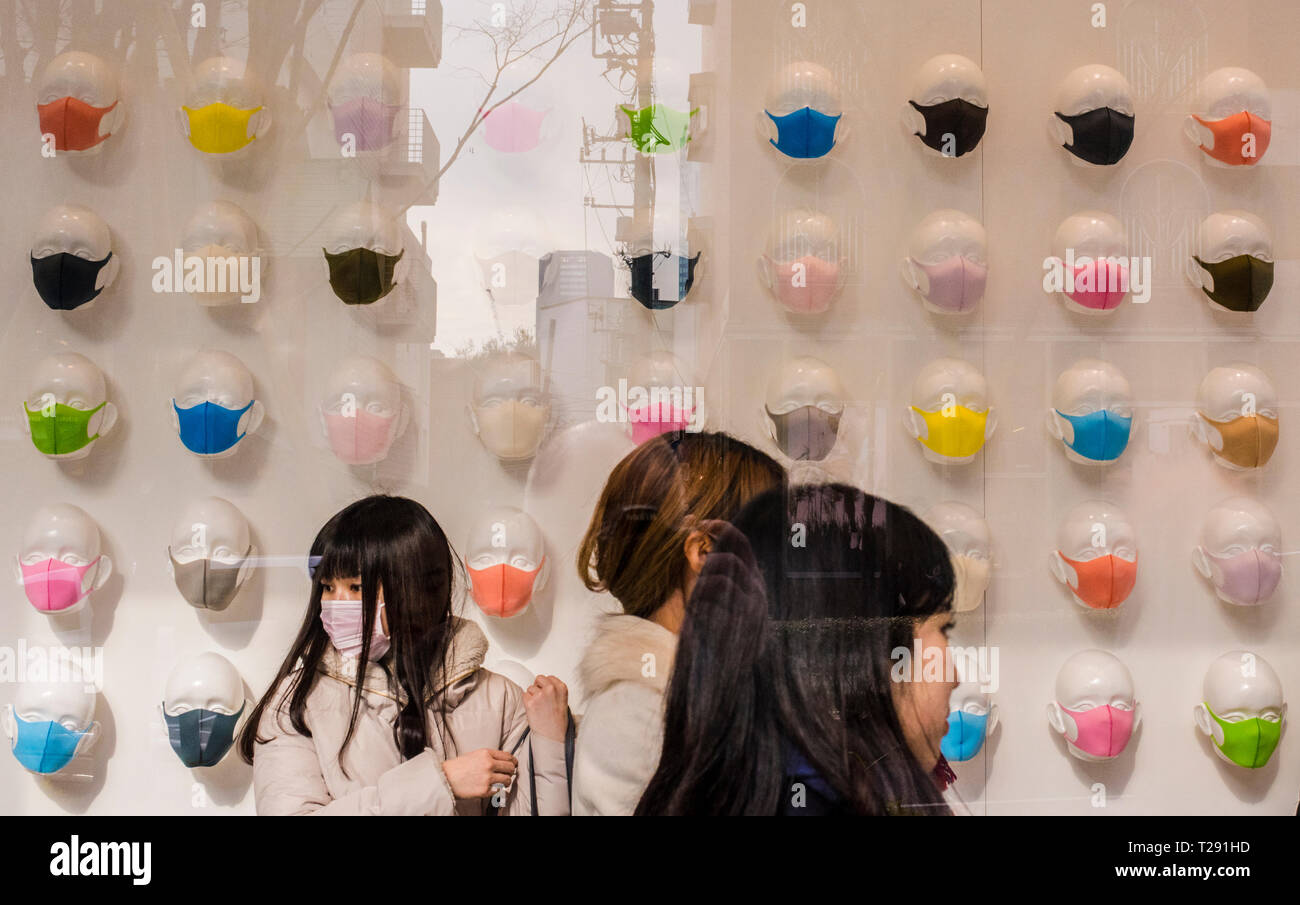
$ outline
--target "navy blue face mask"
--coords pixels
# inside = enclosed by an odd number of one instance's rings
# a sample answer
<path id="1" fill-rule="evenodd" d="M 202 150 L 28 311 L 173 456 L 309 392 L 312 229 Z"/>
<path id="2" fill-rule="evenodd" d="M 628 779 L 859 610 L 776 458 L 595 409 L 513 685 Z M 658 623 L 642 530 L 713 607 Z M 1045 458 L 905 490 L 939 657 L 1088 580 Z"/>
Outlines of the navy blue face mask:
<path id="1" fill-rule="evenodd" d="M 99 261 L 88 260 L 67 252 L 60 252 L 40 258 L 30 256 L 35 288 L 49 308 L 56 310 L 72 310 L 92 300 L 102 292 L 102 288 L 95 288 L 98 274 L 111 258 L 112 253 Z"/>
<path id="2" fill-rule="evenodd" d="M 623 258 L 631 273 L 630 294 L 647 309 L 658 310 L 671 308 L 687 296 L 693 285 L 695 269 L 700 257 L 700 252 L 690 259 L 665 251 Z"/>
<path id="3" fill-rule="evenodd" d="M 806 106 L 785 115 L 777 116 L 765 111 L 777 128 L 778 136 L 776 140 L 768 139 L 771 144 L 788 157 L 800 159 L 814 159 L 826 155 L 835 145 L 835 131 L 842 114 L 831 116 Z"/>
<path id="4" fill-rule="evenodd" d="M 978 106 L 961 98 L 957 98 L 924 107 L 909 99 L 909 104 L 923 115 L 925 122 L 925 134 L 915 133 L 925 145 L 947 156 L 959 157 L 974 150 L 984 134 L 988 112 L 988 108 Z"/>
<path id="5" fill-rule="evenodd" d="M 1127 152 L 1134 138 L 1135 116 L 1124 114 L 1109 107 L 1102 107 L 1069 116 L 1056 112 L 1055 116 L 1071 127 L 1073 138 L 1072 143 L 1063 145 L 1066 150 L 1082 160 L 1097 165 L 1112 165 L 1120 161 Z"/>
<path id="6" fill-rule="evenodd" d="M 217 764 L 233 744 L 234 730 L 246 704 L 233 714 L 222 714 L 203 709 L 194 709 L 174 716 L 163 713 L 170 745 L 186 767 L 210 767 Z"/>

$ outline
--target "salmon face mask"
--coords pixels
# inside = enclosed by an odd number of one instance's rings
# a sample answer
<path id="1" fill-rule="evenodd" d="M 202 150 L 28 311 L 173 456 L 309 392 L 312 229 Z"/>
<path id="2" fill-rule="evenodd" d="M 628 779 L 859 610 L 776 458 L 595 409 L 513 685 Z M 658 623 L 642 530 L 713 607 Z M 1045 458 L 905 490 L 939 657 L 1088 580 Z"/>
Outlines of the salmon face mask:
<path id="1" fill-rule="evenodd" d="M 530 604 L 536 582 L 545 564 L 544 556 L 537 568 L 529 570 L 501 563 L 480 569 L 467 568 L 471 583 L 471 595 L 476 604 L 487 615 L 505 619 L 516 615 Z"/>
<path id="2" fill-rule="evenodd" d="M 112 133 L 100 134 L 101 122 L 104 116 L 116 108 L 119 101 L 105 107 L 95 107 L 73 96 L 66 96 L 37 106 L 42 136 L 53 135 L 55 151 L 74 152 L 87 150 L 98 145 L 110 137 Z"/>
<path id="3" fill-rule="evenodd" d="M 1271 121 L 1245 111 L 1217 120 L 1207 120 L 1193 114 L 1193 119 L 1213 133 L 1213 144 L 1209 147 L 1203 144 L 1198 146 L 1205 154 L 1223 163 L 1234 166 L 1253 165 L 1261 159 L 1269 146 L 1271 135 Z"/>
<path id="4" fill-rule="evenodd" d="M 1131 561 L 1109 554 L 1089 560 L 1074 560 L 1057 551 L 1065 565 L 1066 582 L 1075 596 L 1088 607 L 1094 609 L 1113 609 L 1123 603 L 1134 587 L 1137 575 L 1137 556 Z M 1071 569 L 1075 580 L 1070 580 Z"/>

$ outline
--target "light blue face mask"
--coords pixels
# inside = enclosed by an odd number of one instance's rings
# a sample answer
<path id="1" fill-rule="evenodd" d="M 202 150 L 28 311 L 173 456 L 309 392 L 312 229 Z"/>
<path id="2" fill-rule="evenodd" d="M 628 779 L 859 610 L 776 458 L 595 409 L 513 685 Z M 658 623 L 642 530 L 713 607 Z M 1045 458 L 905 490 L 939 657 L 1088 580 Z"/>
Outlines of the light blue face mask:
<path id="1" fill-rule="evenodd" d="M 843 115 L 830 116 L 806 106 L 783 116 L 775 116 L 767 111 L 763 111 L 777 127 L 778 137 L 774 140 L 769 139 L 770 143 L 786 156 L 801 159 L 812 159 L 822 157 L 834 147 L 836 126 Z"/>
<path id="2" fill-rule="evenodd" d="M 179 408 L 173 399 L 173 407 L 178 417 L 181 441 L 191 452 L 207 455 L 223 452 L 231 448 L 246 435 L 237 432 L 240 417 L 252 407 L 253 401 L 240 410 L 228 409 L 209 401 L 184 409 Z"/>
<path id="3" fill-rule="evenodd" d="M 988 715 L 955 710 L 950 712 L 948 719 L 948 730 L 941 742 L 941 753 L 949 762 L 959 762 L 969 760 L 979 752 L 984 742 Z"/>
<path id="4" fill-rule="evenodd" d="M 16 737 L 13 753 L 22 766 L 31 771 L 43 774 L 54 773 L 64 768 L 73 759 L 80 741 L 87 731 L 70 730 L 55 721 L 25 721 L 15 713 Z"/>
<path id="5" fill-rule="evenodd" d="M 1118 458 L 1126 448 L 1130 435 L 1132 419 L 1104 410 L 1081 415 L 1070 415 L 1057 410 L 1058 414 L 1073 425 L 1073 440 L 1066 445 L 1083 458 L 1097 461 L 1110 461 Z"/>

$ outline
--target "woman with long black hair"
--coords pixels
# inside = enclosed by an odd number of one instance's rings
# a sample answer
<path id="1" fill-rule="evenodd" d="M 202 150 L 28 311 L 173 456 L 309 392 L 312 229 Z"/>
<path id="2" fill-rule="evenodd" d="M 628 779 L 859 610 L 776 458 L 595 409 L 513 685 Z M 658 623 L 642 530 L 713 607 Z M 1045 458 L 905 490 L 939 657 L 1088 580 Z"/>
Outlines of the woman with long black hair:
<path id="1" fill-rule="evenodd" d="M 566 686 L 554 677 L 538 676 L 527 691 L 482 667 L 488 640 L 474 623 L 452 615 L 452 593 L 456 559 L 442 529 L 424 507 L 411 499 L 381 495 L 362 499 L 334 515 L 319 532 L 311 548 L 312 590 L 302 625 L 269 690 L 255 707 L 239 738 L 239 753 L 252 764 L 258 814 L 475 815 L 489 813 L 569 813 L 565 744 L 569 723 Z"/>

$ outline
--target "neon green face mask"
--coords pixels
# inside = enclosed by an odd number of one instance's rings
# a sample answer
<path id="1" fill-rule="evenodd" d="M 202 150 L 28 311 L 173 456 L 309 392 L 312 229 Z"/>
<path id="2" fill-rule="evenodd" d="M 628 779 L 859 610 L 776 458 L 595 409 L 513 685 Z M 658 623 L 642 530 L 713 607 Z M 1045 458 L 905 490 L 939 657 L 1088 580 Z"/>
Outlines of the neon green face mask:
<path id="1" fill-rule="evenodd" d="M 918 438 L 922 444 L 940 455 L 952 458 L 965 458 L 975 455 L 984 444 L 988 411 L 977 412 L 965 406 L 959 405 L 937 411 L 928 411 L 912 406 L 912 410 L 921 416 L 927 426 L 927 436 Z"/>
<path id="2" fill-rule="evenodd" d="M 58 455 L 77 451 L 99 437 L 98 433 L 93 436 L 88 436 L 88 424 L 92 415 L 104 407 L 105 402 L 90 410 L 80 410 L 57 402 L 52 410 L 45 406 L 35 411 L 30 410 L 24 400 L 23 406 L 29 420 L 32 442 L 41 453 L 48 455 Z"/>
<path id="3" fill-rule="evenodd" d="M 1275 722 L 1257 717 L 1236 722 L 1227 722 L 1219 717 L 1205 704 L 1206 710 L 1222 729 L 1224 737 L 1223 745 L 1216 744 L 1226 757 L 1234 763 L 1247 768 L 1262 768 L 1268 761 L 1280 741 L 1281 722 Z"/>
<path id="4" fill-rule="evenodd" d="M 678 150 L 690 140 L 689 133 L 690 119 L 698 112 L 698 108 L 687 113 L 679 112 L 659 103 L 637 110 L 623 106 L 619 107 L 629 116 L 631 137 L 638 150 L 646 154 L 670 152 Z"/>

